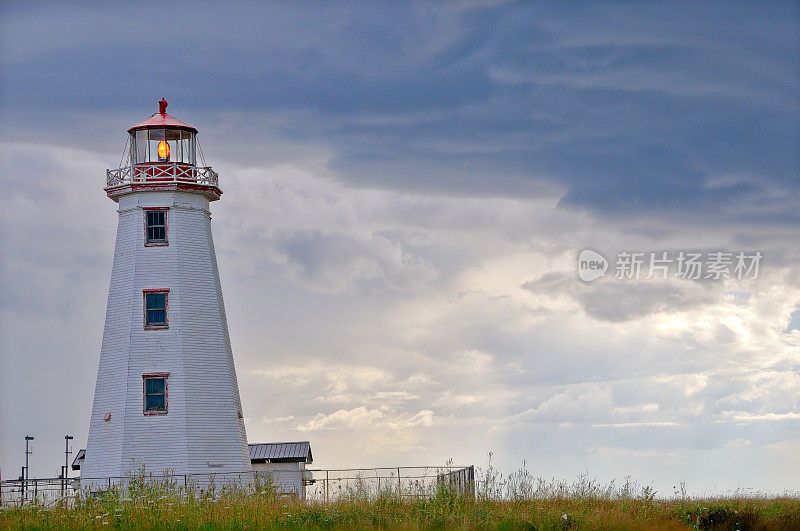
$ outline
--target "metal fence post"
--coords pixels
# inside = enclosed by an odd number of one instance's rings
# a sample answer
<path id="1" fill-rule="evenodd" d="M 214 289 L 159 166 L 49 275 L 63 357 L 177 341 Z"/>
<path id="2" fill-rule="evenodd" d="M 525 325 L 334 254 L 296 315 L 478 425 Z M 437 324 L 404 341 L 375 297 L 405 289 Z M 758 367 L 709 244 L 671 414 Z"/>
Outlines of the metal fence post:
<path id="1" fill-rule="evenodd" d="M 329 499 L 328 491 L 329 485 L 329 471 L 326 470 L 325 490 L 325 500 L 326 504 L 328 503 Z"/>
<path id="2" fill-rule="evenodd" d="M 475 497 L 475 478 L 474 465 L 470 465 L 468 468 L 469 472 L 469 482 L 468 487 L 470 496 L 474 501 Z"/>
<path id="3" fill-rule="evenodd" d="M 402 499 L 402 490 L 400 472 L 400 467 L 397 467 L 398 483 L 398 497 Z"/>

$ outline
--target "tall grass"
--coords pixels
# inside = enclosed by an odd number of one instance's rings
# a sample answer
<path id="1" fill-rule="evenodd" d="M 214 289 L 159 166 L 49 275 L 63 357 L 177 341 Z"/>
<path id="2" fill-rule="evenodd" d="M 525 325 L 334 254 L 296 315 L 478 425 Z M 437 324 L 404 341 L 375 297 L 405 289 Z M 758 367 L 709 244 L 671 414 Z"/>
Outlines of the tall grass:
<path id="1" fill-rule="evenodd" d="M 506 476 L 495 470 L 490 461 L 477 479 L 475 496 L 467 496 L 441 483 L 430 496 L 410 498 L 390 488 L 373 495 L 355 485 L 333 503 L 303 502 L 278 496 L 273 485 L 260 479 L 247 489 L 231 485 L 214 486 L 213 482 L 204 489 L 187 489 L 168 480 L 155 481 L 142 470 L 134 474 L 126 486 L 96 495 L 82 495 L 70 506 L 43 507 L 32 505 L 0 509 L 0 528 L 144 528 L 225 528 L 246 527 L 269 528 L 447 528 L 494 529 L 800 529 L 800 499 L 795 495 L 768 497 L 758 495 L 699 498 L 687 496 L 684 488 L 668 499 L 658 498 L 652 488 L 628 480 L 603 484 L 583 474 L 571 483 L 534 477 L 525 467 Z"/>

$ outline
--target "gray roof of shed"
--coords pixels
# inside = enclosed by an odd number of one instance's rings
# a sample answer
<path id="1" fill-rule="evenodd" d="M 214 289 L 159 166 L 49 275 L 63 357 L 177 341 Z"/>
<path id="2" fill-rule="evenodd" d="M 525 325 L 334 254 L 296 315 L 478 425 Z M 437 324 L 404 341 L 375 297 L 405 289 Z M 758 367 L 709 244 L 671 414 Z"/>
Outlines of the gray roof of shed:
<path id="1" fill-rule="evenodd" d="M 313 458 L 309 441 L 300 441 L 298 442 L 266 443 L 256 443 L 248 445 L 249 449 L 250 458 L 252 462 L 300 462 L 313 463 Z"/>

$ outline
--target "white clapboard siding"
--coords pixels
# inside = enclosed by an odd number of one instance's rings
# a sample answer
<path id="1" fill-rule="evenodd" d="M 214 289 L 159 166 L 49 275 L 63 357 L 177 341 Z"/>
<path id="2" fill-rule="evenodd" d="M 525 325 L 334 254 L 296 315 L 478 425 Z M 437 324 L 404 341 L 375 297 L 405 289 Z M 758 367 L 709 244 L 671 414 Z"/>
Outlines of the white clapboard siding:
<path id="1" fill-rule="evenodd" d="M 171 191 L 148 191 L 119 196 L 119 222 L 107 311 L 85 461 L 81 471 L 86 485 L 91 478 L 124 477 L 133 467 L 144 464 L 149 471 L 160 473 L 168 469 L 177 474 L 225 474 L 251 471 L 241 406 L 212 236 L 208 198 L 198 193 Z M 143 415 L 142 373 L 168 372 L 168 415 Z M 168 288 L 168 330 L 144 330 L 143 289 Z M 168 207 L 168 246 L 146 247 L 144 243 L 144 209 L 148 207 Z M 103 421 L 105 413 L 111 413 L 111 420 Z"/>
<path id="2" fill-rule="evenodd" d="M 267 463 L 255 463 L 252 465 L 255 472 L 264 479 L 268 479 L 274 487 L 277 494 L 282 495 L 288 495 L 300 498 L 305 498 L 305 491 L 302 481 L 305 470 L 304 465 L 298 462 L 276 463 Z"/>

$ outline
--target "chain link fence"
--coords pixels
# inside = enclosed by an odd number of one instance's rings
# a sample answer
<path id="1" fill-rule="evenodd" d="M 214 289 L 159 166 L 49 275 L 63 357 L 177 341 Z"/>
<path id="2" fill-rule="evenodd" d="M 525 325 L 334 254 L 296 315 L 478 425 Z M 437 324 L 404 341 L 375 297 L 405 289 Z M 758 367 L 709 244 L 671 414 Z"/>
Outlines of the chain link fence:
<path id="1" fill-rule="evenodd" d="M 80 496 L 91 496 L 104 491 L 116 491 L 124 499 L 133 493 L 162 492 L 184 496 L 213 495 L 233 490 L 267 494 L 315 502 L 328 503 L 350 499 L 373 499 L 383 496 L 419 499 L 432 497 L 440 490 L 447 489 L 469 497 L 475 497 L 475 466 L 448 466 L 418 466 L 329 469 L 257 470 L 252 473 L 176 474 L 153 474 L 142 471 L 123 477 L 93 478 L 33 478 L 26 480 L 8 480 L 0 482 L 0 507 L 36 504 L 47 506 L 72 503 Z"/>

